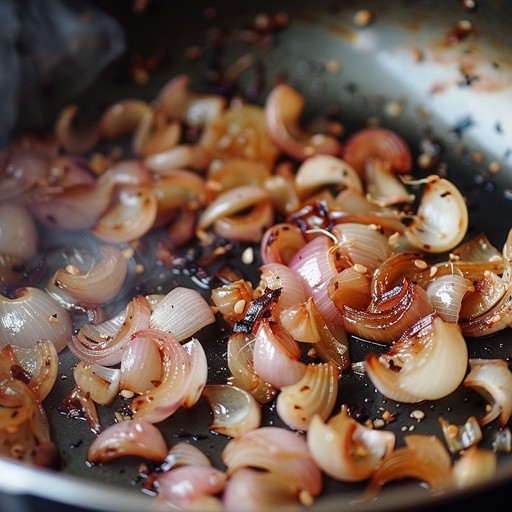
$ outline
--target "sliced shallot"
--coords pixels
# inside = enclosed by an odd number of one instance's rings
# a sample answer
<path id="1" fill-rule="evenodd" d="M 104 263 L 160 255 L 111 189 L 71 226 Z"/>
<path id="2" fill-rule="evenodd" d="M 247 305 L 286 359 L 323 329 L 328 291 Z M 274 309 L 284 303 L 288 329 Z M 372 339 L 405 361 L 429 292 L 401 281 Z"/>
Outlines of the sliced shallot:
<path id="1" fill-rule="evenodd" d="M 102 366 L 96 363 L 90 363 L 83 361 L 79 361 L 73 370 L 73 377 L 77 385 L 83 392 L 88 394 L 91 400 L 98 404 L 109 406 L 114 400 L 118 394 L 120 389 L 119 385 L 121 372 L 119 369 Z"/>

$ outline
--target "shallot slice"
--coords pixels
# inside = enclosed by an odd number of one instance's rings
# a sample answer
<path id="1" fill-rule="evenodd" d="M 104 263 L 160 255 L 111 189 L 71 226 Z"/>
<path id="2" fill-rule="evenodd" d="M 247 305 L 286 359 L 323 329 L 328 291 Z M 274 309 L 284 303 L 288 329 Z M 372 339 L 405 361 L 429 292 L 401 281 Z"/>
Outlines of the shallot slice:
<path id="1" fill-rule="evenodd" d="M 10 298 L 0 294 L 0 328 L 1 344 L 9 343 L 16 346 L 30 348 L 39 340 L 48 339 L 55 345 L 56 350 L 60 353 L 70 340 L 72 333 L 72 323 L 70 315 L 59 303 L 43 290 L 33 287 L 18 289 L 16 298 Z"/>
<path id="2" fill-rule="evenodd" d="M 484 397 L 490 403 L 490 408 L 482 418 L 478 421 L 481 426 L 486 425 L 495 419 L 499 417 L 499 423 L 502 428 L 506 426 L 512 414 L 512 373 L 509 368 L 507 361 L 500 359 L 469 359 L 470 371 L 464 380 L 464 386 L 475 391 Z"/>
<path id="3" fill-rule="evenodd" d="M 127 456 L 137 456 L 147 460 L 159 462 L 163 461 L 168 451 L 166 442 L 160 430 L 149 422 L 142 420 L 125 420 L 111 425 L 102 431 L 89 447 L 87 453 L 87 460 L 91 463 L 95 464 L 106 463 L 116 458 Z"/>
<path id="4" fill-rule="evenodd" d="M 267 98 L 265 105 L 265 111 L 268 129 L 277 145 L 286 153 L 297 160 L 302 161 L 311 156 L 318 154 L 341 155 L 342 145 L 334 135 L 318 133 L 314 134 L 304 128 L 300 123 L 300 119 L 305 103 L 305 98 L 296 90 L 287 84 L 282 83 L 274 87 Z"/>
<path id="5" fill-rule="evenodd" d="M 427 178 L 427 184 L 423 192 L 417 212 L 412 222 L 405 231 L 405 235 L 411 244 L 420 250 L 431 253 L 439 253 L 451 250 L 460 243 L 466 234 L 469 216 L 466 201 L 457 187 L 449 181 L 436 175 L 432 175 Z"/>
<path id="6" fill-rule="evenodd" d="M 332 363 L 319 363 L 308 365 L 302 378 L 294 384 L 282 387 L 276 401 L 276 410 L 280 418 L 291 428 L 297 430 L 307 431 L 314 415 L 325 421 L 333 411 L 338 395 L 338 389 L 339 369 Z"/>
<path id="7" fill-rule="evenodd" d="M 73 376 L 76 384 L 83 392 L 88 394 L 91 399 L 96 403 L 103 405 L 110 405 L 119 393 L 119 386 L 121 371 L 115 368 L 104 367 L 96 363 L 88 363 L 84 361 L 79 361 L 73 370 Z"/>
<path id="8" fill-rule="evenodd" d="M 319 495 L 323 485 L 321 472 L 309 453 L 305 436 L 281 427 L 266 426 L 249 431 L 236 438 L 229 441 L 226 445 L 221 455 L 222 460 L 227 467 L 228 476 L 232 475 L 239 470 L 246 467 L 259 468 L 270 472 L 278 479 L 288 483 L 296 493 L 304 491 L 313 496 Z"/>
<path id="9" fill-rule="evenodd" d="M 450 394 L 463 382 L 468 366 L 468 349 L 458 324 L 446 322 L 435 312 L 418 322 L 404 333 L 388 352 L 380 356 L 372 352 L 366 356 L 365 361 L 367 374 L 374 385 L 383 395 L 392 400 L 408 403 L 439 399 Z M 439 378 L 433 379 L 433 374 Z"/>
<path id="10" fill-rule="evenodd" d="M 56 286 L 83 304 L 103 304 L 114 298 L 118 294 L 125 282 L 128 272 L 128 261 L 125 255 L 120 249 L 113 245 L 104 244 L 100 246 L 101 259 L 89 269 L 85 271 L 81 271 L 77 267 L 60 269 L 56 271 L 52 279 Z"/>
<path id="11" fill-rule="evenodd" d="M 375 497 L 384 485 L 393 481 L 411 478 L 418 480 L 426 484 L 433 495 L 438 495 L 453 487 L 452 461 L 448 452 L 437 436 L 420 434 L 410 434 L 404 437 L 405 446 L 396 449 L 386 456 L 379 467 L 372 475 L 364 497 L 368 499 Z"/>
<path id="12" fill-rule="evenodd" d="M 494 451 L 483 449 L 476 446 L 473 446 L 462 453 L 459 459 L 456 460 L 453 466 L 453 478 L 455 486 L 459 489 L 467 489 L 491 480 L 495 477 L 497 469 L 497 456 Z"/>
<path id="13" fill-rule="evenodd" d="M 209 305 L 202 295 L 196 290 L 189 288 L 180 286 L 173 289 L 166 294 L 159 302 L 152 312 L 150 320 L 150 326 L 155 329 L 169 332 L 178 341 L 183 341 L 196 333 L 206 326 L 215 322 L 215 317 Z"/>
<path id="14" fill-rule="evenodd" d="M 202 394 L 207 400 L 211 408 L 213 415 L 213 420 L 209 428 L 213 431 L 233 438 L 238 437 L 243 434 L 260 426 L 262 418 L 260 405 L 250 393 L 242 389 L 232 385 L 226 384 L 209 384 L 205 386 Z"/>
<path id="15" fill-rule="evenodd" d="M 386 455 L 390 454 L 395 446 L 395 435 L 392 431 L 371 429 L 362 425 L 350 416 L 345 405 L 341 411 L 326 422 L 319 416 L 314 416 L 311 421 L 307 436 L 308 447 L 315 461 L 326 474 L 337 480 L 348 482 L 362 481 L 370 477 L 377 469 Z"/>

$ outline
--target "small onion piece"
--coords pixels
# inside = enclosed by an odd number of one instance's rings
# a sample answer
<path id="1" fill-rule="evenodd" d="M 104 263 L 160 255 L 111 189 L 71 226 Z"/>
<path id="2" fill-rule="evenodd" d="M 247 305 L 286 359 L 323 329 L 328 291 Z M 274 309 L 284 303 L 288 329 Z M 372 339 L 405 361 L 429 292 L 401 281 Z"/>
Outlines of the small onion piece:
<path id="1" fill-rule="evenodd" d="M 258 468 L 271 472 L 274 477 L 290 484 L 297 493 L 304 491 L 308 492 L 311 496 L 318 496 L 322 489 L 322 475 L 320 470 L 309 453 L 305 436 L 281 427 L 267 426 L 252 430 L 228 442 L 220 456 L 227 468 L 228 477 L 243 468 L 248 467 Z"/>
<path id="2" fill-rule="evenodd" d="M 125 456 L 137 456 L 147 460 L 151 460 L 157 462 L 162 462 L 167 454 L 168 450 L 166 442 L 160 430 L 149 422 L 142 420 L 126 420 L 111 425 L 102 431 L 89 447 L 87 453 L 87 460 L 91 463 L 96 464 L 109 462 L 114 459 Z"/>
<path id="3" fill-rule="evenodd" d="M 39 238 L 38 232 L 33 218 L 22 204 L 10 201 L 0 204 L 0 254 L 8 255 L 19 258 L 23 261 L 31 260 L 37 253 L 37 246 Z"/>
<path id="4" fill-rule="evenodd" d="M 58 114 L 54 129 L 57 140 L 60 146 L 68 153 L 84 153 L 93 149 L 100 139 L 100 132 L 96 125 L 78 127 L 74 121 L 78 112 L 78 106 L 74 104 L 69 104 Z"/>
<path id="5" fill-rule="evenodd" d="M 458 425 L 451 423 L 442 416 L 439 416 L 439 422 L 441 426 L 446 444 L 452 453 L 456 453 L 461 452 L 473 446 L 475 446 L 482 441 L 483 437 L 482 431 L 478 422 L 474 416 L 470 416 L 463 425 Z"/>
<path id="6" fill-rule="evenodd" d="M 306 243 L 304 236 L 299 227 L 294 224 L 285 222 L 275 224 L 266 230 L 261 239 L 261 256 L 264 265 L 272 262 L 288 265 L 292 258 Z"/>
<path id="7" fill-rule="evenodd" d="M 282 387 L 276 401 L 276 410 L 280 418 L 291 428 L 297 430 L 307 431 L 314 415 L 325 421 L 333 411 L 338 395 L 338 389 L 339 369 L 332 363 L 308 364 L 302 378 L 294 384 Z"/>
<path id="8" fill-rule="evenodd" d="M 250 393 L 242 389 L 232 385 L 226 384 L 209 384 L 204 387 L 202 394 L 207 400 L 211 408 L 213 415 L 213 420 L 209 428 L 213 431 L 234 438 L 238 437 L 244 433 L 259 427 L 261 424 L 261 409 L 260 405 Z"/>
<path id="9" fill-rule="evenodd" d="M 95 363 L 90 363 L 83 361 L 79 361 L 73 370 L 73 376 L 76 384 L 83 392 L 88 394 L 95 403 L 108 406 L 112 403 L 118 394 L 120 389 L 119 385 L 121 370 L 114 368 L 105 367 Z"/>
<path id="10" fill-rule="evenodd" d="M 439 399 L 451 393 L 463 382 L 468 366 L 468 347 L 458 324 L 446 322 L 435 312 L 419 321 L 406 331 L 387 353 L 380 356 L 372 352 L 366 356 L 365 361 L 367 374 L 374 385 L 387 398 L 400 402 L 409 403 Z M 432 375 L 439 375 L 438 379 L 432 379 Z"/>
<path id="11" fill-rule="evenodd" d="M 432 280 L 428 285 L 426 289 L 432 304 L 435 309 L 445 321 L 449 322 L 458 323 L 463 299 L 466 293 L 473 289 L 473 285 L 469 280 L 459 275 L 455 274 L 441 276 Z"/>
<path id="12" fill-rule="evenodd" d="M 226 321 L 232 325 L 243 318 L 253 297 L 252 283 L 247 280 L 241 279 L 234 282 L 225 284 L 214 288 L 211 295 L 212 301 L 218 309 L 219 312 Z"/>
<path id="13" fill-rule="evenodd" d="M 214 322 L 215 317 L 208 303 L 198 291 L 190 288 L 180 286 L 173 289 L 162 298 L 151 314 L 150 323 L 151 328 L 158 329 L 171 333 L 174 338 L 178 341 L 183 341 L 193 335 L 206 326 Z"/>
<path id="14" fill-rule="evenodd" d="M 405 231 L 405 235 L 411 244 L 419 250 L 431 253 L 439 253 L 451 250 L 459 244 L 466 234 L 468 226 L 468 209 L 464 198 L 456 186 L 448 180 L 432 174 L 427 179 L 427 184 L 423 192 L 417 212 L 412 222 Z"/>
<path id="15" fill-rule="evenodd" d="M 437 436 L 421 434 L 410 434 L 404 437 L 405 446 L 396 449 L 385 457 L 382 463 L 371 477 L 370 482 L 365 493 L 367 499 L 375 497 L 384 485 L 392 481 L 410 478 L 418 480 L 426 484 L 433 495 L 438 495 L 453 487 L 452 461 L 448 452 Z"/>
<path id="16" fill-rule="evenodd" d="M 118 294 L 125 282 L 128 272 L 128 261 L 123 252 L 117 246 L 104 244 L 100 246 L 101 258 L 93 267 L 84 272 L 76 271 L 74 266 L 72 272 L 67 268 L 57 270 L 52 279 L 56 286 L 79 301 L 83 304 L 103 304 L 114 298 Z"/>
<path id="17" fill-rule="evenodd" d="M 182 345 L 188 357 L 190 365 L 188 375 L 188 382 L 187 387 L 183 401 L 183 408 L 191 408 L 200 398 L 206 385 L 208 377 L 208 360 L 202 344 L 198 339 L 194 338 Z"/>
<path id="18" fill-rule="evenodd" d="M 32 287 L 28 287 L 17 290 L 17 296 L 13 299 L 0 295 L 0 333 L 2 345 L 9 343 L 16 346 L 30 348 L 39 340 L 47 339 L 55 345 L 56 350 L 60 353 L 70 340 L 72 333 L 72 322 L 69 313 L 45 291 Z"/>
<path id="19" fill-rule="evenodd" d="M 508 367 L 507 361 L 500 359 L 469 359 L 470 371 L 464 380 L 464 386 L 477 392 L 489 401 L 490 408 L 483 417 L 478 421 L 482 427 L 499 417 L 499 423 L 502 428 L 506 426 L 512 414 L 512 373 Z"/>
<path id="20" fill-rule="evenodd" d="M 492 480 L 496 474 L 497 466 L 497 456 L 494 451 L 478 448 L 477 446 L 473 446 L 462 453 L 459 459 L 456 460 L 453 466 L 453 478 L 455 487 L 459 489 L 467 489 Z"/>
<path id="21" fill-rule="evenodd" d="M 318 416 L 313 417 L 307 435 L 307 441 L 309 449 L 315 461 L 326 474 L 339 481 L 352 482 L 365 480 L 375 472 L 385 457 L 392 452 L 395 446 L 395 434 L 391 431 L 371 429 L 362 425 L 350 416 L 345 405 L 341 411 L 326 422 Z"/>

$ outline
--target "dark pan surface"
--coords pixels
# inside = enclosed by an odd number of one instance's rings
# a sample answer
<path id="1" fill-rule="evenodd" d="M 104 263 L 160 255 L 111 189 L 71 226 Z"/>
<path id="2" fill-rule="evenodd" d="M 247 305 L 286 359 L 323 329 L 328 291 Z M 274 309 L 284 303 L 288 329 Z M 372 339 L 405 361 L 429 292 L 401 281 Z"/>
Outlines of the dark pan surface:
<path id="1" fill-rule="evenodd" d="M 95 2 L 121 21 L 127 32 L 127 50 L 79 100 L 85 111 L 99 112 L 117 98 L 137 97 L 150 100 L 167 80 L 179 72 L 190 74 L 197 89 L 207 89 L 204 79 L 212 62 L 186 60 L 184 49 L 206 43 L 206 35 L 215 25 L 229 30 L 250 22 L 258 12 L 289 12 L 290 25 L 277 35 L 276 46 L 259 54 L 264 70 L 264 87 L 258 99 L 261 103 L 278 73 L 304 93 L 308 100 L 306 115 L 321 108 L 336 106 L 348 133 L 366 125 L 372 115 L 404 136 L 417 156 L 419 139 L 432 131 L 444 143 L 447 174 L 466 195 L 470 209 L 469 237 L 483 231 L 498 248 L 503 244 L 512 223 L 512 204 L 506 190 L 512 190 L 512 157 L 508 157 L 512 118 L 511 63 L 504 54 L 512 39 L 506 21 L 512 21 L 512 10 L 506 2 L 480 2 L 476 12 L 464 8 L 463 2 L 401 1 L 338 1 L 283 1 L 217 2 L 217 15 L 213 21 L 204 13 L 211 3 L 154 1 L 143 15 L 134 15 L 126 2 Z M 43 474 L 0 461 L 2 475 L 1 492 L 10 492 L 17 478 L 15 494 L 33 494 L 65 503 L 68 511 L 71 505 L 98 510 L 138 510 L 152 501 L 141 493 L 137 478 L 140 460 L 119 459 L 104 466 L 87 466 L 86 451 L 94 436 L 83 421 L 70 420 L 58 412 L 63 399 L 72 386 L 72 365 L 77 361 L 66 350 L 62 355 L 59 381 L 45 404 L 63 460 L 63 475 Z M 483 415 L 485 404 L 480 397 L 462 387 L 444 400 L 410 406 L 395 404 L 385 400 L 364 378 L 351 373 L 342 377 L 340 390 L 341 400 L 363 404 L 370 418 L 378 417 L 384 408 L 396 413 L 396 421 L 387 426 L 401 438 L 404 431 L 442 436 L 438 418 L 441 414 L 455 424 L 463 424 L 470 414 Z M 501 86 L 491 93 L 453 84 L 453 77 L 461 77 L 457 61 L 406 68 L 403 55 L 415 48 L 440 49 L 454 21 L 464 18 L 473 19 L 478 32 L 468 47 L 480 64 L 485 57 Z M 170 445 L 180 439 L 190 439 L 219 465 L 219 456 L 228 439 L 209 432 L 211 413 L 203 400 L 190 410 L 181 410 L 160 425 Z M 433 499 L 427 491 L 412 481 L 389 486 L 377 501 L 352 506 L 356 510 L 400 510 L 447 506 L 469 498 L 458 493 Z M 197 334 L 209 353 L 211 383 L 224 382 L 228 376 L 225 353 L 225 333 L 216 325 Z M 340 510 L 358 497 L 365 484 L 344 484 L 326 479 L 325 496 L 311 508 L 319 510 Z M 471 357 L 510 359 L 512 332 L 508 329 L 492 337 L 467 341 Z M 153 55 L 159 51 L 166 57 L 146 85 L 137 85 L 126 78 L 126 71 L 131 54 Z M 196 286 L 192 278 L 153 264 L 152 277 L 139 284 L 147 293 L 167 291 L 177 284 Z M 471 491 L 477 499 L 487 499 L 489 488 L 503 491 L 512 481 L 512 456 L 501 454 L 495 483 Z M 255 48 L 247 44 L 228 42 L 219 58 L 226 65 Z M 363 32 L 353 25 L 353 13 L 362 8 L 375 12 L 375 22 Z M 355 339 L 351 345 L 353 361 L 361 361 L 368 350 L 380 350 L 376 345 Z M 499 427 L 494 422 L 484 428 L 482 447 L 491 448 L 492 437 Z M 120 404 L 121 398 L 109 410 L 99 408 L 103 425 L 113 423 L 112 413 Z M 267 424 L 283 425 L 271 406 L 265 408 L 264 417 Z M 21 502 L 8 494 L 2 496 L 2 510 L 12 510 Z M 449 100 L 431 92 L 442 82 L 456 98 Z M 393 100 L 404 105 L 401 115 L 392 117 L 386 109 Z M 60 109 L 58 98 L 47 103 L 49 120 Z M 336 59 L 341 65 L 337 73 L 326 72 L 325 62 Z M 427 414 L 422 423 L 411 419 L 410 412 L 418 408 Z M 488 172 L 489 163 L 497 160 L 502 164 L 499 174 Z M 241 76 L 240 88 L 246 86 L 253 78 L 250 70 Z M 87 244 L 86 234 L 75 235 L 72 244 Z M 255 279 L 258 261 L 246 270 L 248 278 Z M 478 150 L 485 155 L 483 162 L 469 157 Z M 149 251 L 146 262 L 149 267 L 155 256 Z M 24 118 L 21 129 L 31 126 Z M 38 511 L 45 505 L 37 502 Z M 26 504 L 36 507 L 28 498 Z"/>

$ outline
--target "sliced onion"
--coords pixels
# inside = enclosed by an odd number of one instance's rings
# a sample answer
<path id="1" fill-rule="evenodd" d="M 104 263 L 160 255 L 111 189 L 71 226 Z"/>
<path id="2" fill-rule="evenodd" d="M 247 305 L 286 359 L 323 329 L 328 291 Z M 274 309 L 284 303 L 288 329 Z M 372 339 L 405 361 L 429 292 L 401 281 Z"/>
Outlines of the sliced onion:
<path id="1" fill-rule="evenodd" d="M 431 253 L 438 253 L 451 250 L 465 237 L 468 226 L 468 211 L 466 201 L 456 186 L 449 181 L 436 175 L 431 175 L 427 180 L 427 185 L 421 197 L 420 204 L 412 223 L 406 228 L 405 233 L 410 243 L 420 250 Z"/>
<path id="2" fill-rule="evenodd" d="M 472 389 L 481 395 L 489 402 L 490 408 L 483 417 L 478 421 L 482 427 L 499 417 L 499 423 L 502 428 L 506 426 L 512 414 L 512 373 L 508 367 L 507 361 L 500 359 L 469 359 L 470 371 L 464 380 L 464 387 Z"/>
<path id="3" fill-rule="evenodd" d="M 84 391 L 77 385 L 75 385 L 66 396 L 59 407 L 59 412 L 64 414 L 69 418 L 86 420 L 89 428 L 94 434 L 99 434 L 102 430 L 97 408 L 89 393 Z"/>
<path id="4" fill-rule="evenodd" d="M 304 128 L 299 121 L 304 107 L 305 99 L 301 94 L 290 86 L 283 83 L 274 87 L 267 98 L 265 104 L 265 111 L 268 129 L 277 145 L 287 154 L 296 159 L 301 161 L 316 154 L 340 155 L 342 147 L 341 143 L 332 134 L 314 134 Z"/>
<path id="5" fill-rule="evenodd" d="M 3 343 L 9 343 L 16 346 L 30 348 L 39 340 L 49 340 L 54 344 L 57 352 L 61 352 L 63 348 L 67 345 L 72 333 L 72 321 L 68 312 L 46 292 L 37 288 L 28 287 L 17 290 L 17 297 L 13 299 L 0 295 L 0 333 Z"/>
<path id="6" fill-rule="evenodd" d="M 463 277 L 455 274 L 450 276 L 446 275 L 433 279 L 428 285 L 426 290 L 435 309 L 445 321 L 450 322 L 457 323 L 459 319 L 459 315 L 463 299 L 466 293 L 472 290 L 473 286 L 471 282 Z"/>
<path id="7" fill-rule="evenodd" d="M 110 405 L 119 393 L 119 386 L 121 370 L 102 366 L 95 363 L 88 363 L 80 360 L 73 370 L 73 376 L 76 384 L 83 392 L 89 395 L 94 402 L 103 405 Z"/>
<path id="8" fill-rule="evenodd" d="M 222 501 L 226 512 L 240 512 L 242 502 L 244 511 L 251 511 L 264 510 L 273 508 L 277 509 L 298 506 L 297 494 L 294 488 L 287 482 L 277 478 L 270 472 L 257 470 L 249 468 L 243 468 L 234 472 L 230 477 L 226 484 L 222 497 Z"/>
<path id="9" fill-rule="evenodd" d="M 111 425 L 105 429 L 99 435 L 91 444 L 88 449 L 87 456 L 87 460 L 93 464 L 106 463 L 116 458 L 127 456 L 136 456 L 141 458 L 158 462 L 163 461 L 168 451 L 165 439 L 159 429 L 147 421 L 141 420 L 126 420 Z"/>
<path id="10" fill-rule="evenodd" d="M 176 339 L 166 332 L 154 328 L 139 331 L 131 335 L 134 339 L 138 337 L 146 337 L 156 343 L 162 355 L 162 379 L 159 386 L 140 395 L 133 400 L 130 405 L 135 419 L 143 419 L 148 422 L 153 423 L 161 422 L 176 412 L 178 408 L 182 406 L 186 395 L 189 382 L 189 376 L 190 360 L 187 353 Z"/>
<path id="11" fill-rule="evenodd" d="M 319 416 L 314 416 L 311 421 L 307 436 L 308 447 L 316 463 L 329 476 L 337 480 L 347 482 L 361 481 L 370 477 L 377 469 L 385 457 L 392 452 L 395 446 L 395 434 L 391 431 L 371 429 L 360 424 L 349 415 L 346 407 L 342 407 L 341 411 L 326 422 Z"/>
<path id="12" fill-rule="evenodd" d="M 84 324 L 76 334 L 72 336 L 69 345 L 70 351 L 78 358 L 90 362 L 95 362 L 106 366 L 118 364 L 122 358 L 122 350 L 131 339 L 133 333 L 149 327 L 149 321 L 151 312 L 149 304 L 145 297 L 137 294 L 128 304 L 125 309 L 111 319 L 96 325 L 92 324 Z"/>
<path id="13" fill-rule="evenodd" d="M 251 301 L 253 296 L 252 283 L 249 281 L 241 279 L 234 282 L 219 286 L 213 289 L 211 296 L 213 302 L 224 319 L 232 325 L 243 318 Z"/>
<path id="14" fill-rule="evenodd" d="M 497 468 L 497 456 L 494 451 L 483 449 L 474 446 L 463 452 L 458 460 L 454 463 L 453 470 L 453 477 L 455 486 L 459 489 L 467 489 L 492 480 L 495 476 Z"/>
<path id="15" fill-rule="evenodd" d="M 72 125 L 78 111 L 78 107 L 74 104 L 70 104 L 63 109 L 59 114 L 55 123 L 55 134 L 58 142 L 65 151 L 71 153 L 84 153 L 91 150 L 98 143 L 100 136 L 99 130 L 95 125 L 83 127 L 79 127 Z"/>
<path id="16" fill-rule="evenodd" d="M 264 319 L 260 324 L 255 335 L 254 352 L 253 357 L 254 369 L 261 378 L 277 389 L 287 385 L 293 384 L 299 380 L 304 374 L 306 370 L 306 364 L 299 360 L 301 353 L 300 348 L 297 343 L 284 328 L 275 322 Z"/>
<path id="17" fill-rule="evenodd" d="M 443 417 L 439 415 L 439 422 L 441 426 L 446 444 L 452 453 L 456 453 L 464 451 L 472 446 L 476 446 L 482 441 L 483 437 L 482 431 L 478 422 L 474 416 L 470 416 L 463 425 L 458 425 L 451 423 Z"/>
<path id="18" fill-rule="evenodd" d="M 386 128 L 378 127 L 371 127 L 358 130 L 346 140 L 343 154 L 343 158 L 355 169 L 363 175 L 365 166 L 369 158 L 378 158 L 390 164 L 391 168 L 395 173 L 402 174 L 406 174 L 410 172 L 412 168 L 412 156 L 409 147 L 403 138 L 393 131 Z"/>
<path id="19" fill-rule="evenodd" d="M 412 403 L 443 398 L 455 390 L 464 379 L 468 365 L 468 349 L 464 338 L 457 324 L 445 322 L 438 314 L 434 313 L 416 323 L 410 330 L 406 331 L 387 353 L 379 357 L 374 353 L 368 354 L 365 359 L 366 369 L 368 376 L 377 389 L 386 397 L 399 402 Z M 437 375 L 438 379 L 433 379 L 431 375 Z"/>
<path id="20" fill-rule="evenodd" d="M 230 381 L 234 385 L 248 391 L 259 403 L 264 404 L 269 402 L 275 398 L 277 392 L 276 388 L 264 380 L 255 372 L 253 359 L 254 341 L 254 335 L 248 335 L 241 333 L 232 333 L 228 339 L 227 360 L 229 369 L 232 375 Z"/>
<path id="21" fill-rule="evenodd" d="M 200 341 L 193 337 L 191 340 L 182 345 L 189 359 L 190 367 L 188 374 L 188 383 L 187 388 L 183 402 L 183 407 L 188 408 L 192 407 L 200 398 L 207 382 L 208 374 L 208 363 L 206 354 Z"/>
<path id="22" fill-rule="evenodd" d="M 359 267 L 350 267 L 343 270 L 330 280 L 327 288 L 328 296 L 335 305 L 339 312 L 343 312 L 344 305 L 356 309 L 363 310 L 368 307 L 372 299 L 370 284 L 370 278 L 365 266 L 364 270 Z"/>
<path id="23" fill-rule="evenodd" d="M 362 193 L 363 189 L 363 185 L 360 176 L 348 163 L 341 159 L 332 155 L 318 154 L 305 159 L 299 167 L 296 173 L 295 180 L 295 184 L 298 194 L 304 198 L 321 188 L 334 185 L 342 189 L 348 189 L 357 193 Z"/>
<path id="24" fill-rule="evenodd" d="M 459 316 L 462 321 L 468 321 L 472 318 L 480 317 L 486 313 L 492 308 L 498 304 L 504 296 L 507 290 L 507 286 L 502 278 L 493 272 L 489 271 L 485 273 L 483 278 L 473 283 L 473 288 L 470 293 L 466 293 L 462 300 Z"/>
<path id="25" fill-rule="evenodd" d="M 193 335 L 206 326 L 214 322 L 215 317 L 209 305 L 200 293 L 196 290 L 184 287 L 176 287 L 165 295 L 160 301 L 151 314 L 150 325 L 153 328 L 169 332 L 178 341 L 182 341 Z M 193 315 L 189 314 L 194 311 Z"/>
<path id="26" fill-rule="evenodd" d="M 264 265 L 272 262 L 288 265 L 292 258 L 306 243 L 306 241 L 299 227 L 291 223 L 277 223 L 265 231 L 261 239 L 261 256 Z"/>
<path id="27" fill-rule="evenodd" d="M 373 473 L 365 495 L 369 499 L 377 495 L 383 486 L 390 482 L 410 478 L 418 480 L 426 484 L 432 494 L 439 495 L 452 487 L 452 461 L 448 452 L 438 437 L 421 434 L 410 434 L 404 437 L 405 446 L 396 449 L 386 456 L 379 468 Z"/>
<path id="28" fill-rule="evenodd" d="M 317 496 L 322 491 L 322 476 L 321 472 L 309 453 L 305 437 L 284 428 L 268 426 L 256 429 L 248 432 L 228 442 L 221 455 L 222 460 L 227 467 L 228 476 L 245 467 L 259 468 L 271 472 L 274 477 L 290 484 L 296 492 L 306 491 L 312 496 Z"/>
<path id="29" fill-rule="evenodd" d="M 124 284 L 128 271 L 128 261 L 123 252 L 115 246 L 111 245 L 101 245 L 99 249 L 101 253 L 101 259 L 94 264 L 92 268 L 82 271 L 75 266 L 71 272 L 69 268 L 60 269 L 56 271 L 52 279 L 56 286 L 79 301 L 84 304 L 103 304 L 114 298 L 119 292 Z"/>
<path id="30" fill-rule="evenodd" d="M 375 299 L 370 304 L 367 310 L 357 310 L 348 306 L 343 307 L 343 317 L 345 329 L 350 333 L 365 339 L 383 343 L 391 343 L 397 340 L 405 330 L 427 315 L 433 312 L 433 307 L 425 290 L 421 287 L 412 283 L 405 282 L 400 286 L 396 287 L 382 296 Z"/>
<path id="31" fill-rule="evenodd" d="M 147 186 L 123 186 L 114 196 L 115 202 L 100 218 L 96 224 L 91 228 L 91 232 L 101 240 L 109 243 L 118 244 L 125 243 L 139 239 L 151 229 L 157 217 L 157 201 L 151 189 Z"/>
<path id="32" fill-rule="evenodd" d="M 275 174 L 266 178 L 263 184 L 264 189 L 268 191 L 274 210 L 281 215 L 287 215 L 292 213 L 300 207 L 300 201 L 296 190 L 294 186 L 292 177 Z"/>
<path id="33" fill-rule="evenodd" d="M 301 379 L 294 384 L 282 387 L 276 401 L 276 410 L 280 418 L 292 429 L 307 431 L 314 415 L 325 421 L 332 414 L 338 395 L 338 387 L 339 371 L 336 365 L 329 363 L 308 364 L 306 370 Z"/>
<path id="34" fill-rule="evenodd" d="M 123 348 L 121 357 L 119 389 L 139 393 L 143 393 L 153 389 L 161 384 L 162 372 L 162 361 L 159 349 L 155 343 L 150 339 L 142 337 L 138 337 L 130 340 Z"/>
<path id="35" fill-rule="evenodd" d="M 213 415 L 213 420 L 209 426 L 210 430 L 233 438 L 237 437 L 253 429 L 260 427 L 262 418 L 260 405 L 250 393 L 241 388 L 227 384 L 209 384 L 204 387 L 203 395 L 207 400 L 211 408 Z"/>
<path id="36" fill-rule="evenodd" d="M 209 182 L 214 182 L 216 188 L 223 191 L 240 186 L 248 185 L 259 186 L 263 186 L 265 179 L 270 176 L 269 168 L 262 162 L 244 158 L 230 158 L 222 160 L 214 160 L 210 165 L 208 169 L 208 178 Z"/>
<path id="37" fill-rule="evenodd" d="M 306 301 L 295 305 L 280 312 L 279 317 L 279 322 L 288 333 L 297 341 L 311 343 L 317 343 L 320 339 L 320 334 L 312 315 L 311 308 L 314 300 L 311 298 Z"/>
<path id="38" fill-rule="evenodd" d="M 196 466 L 211 467 L 212 463 L 205 453 L 195 445 L 185 441 L 181 441 L 173 445 L 169 451 L 164 462 L 161 467 L 164 471 L 183 466 Z"/>

